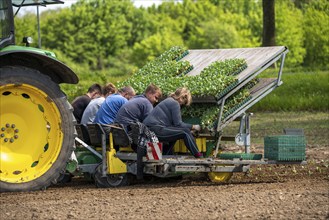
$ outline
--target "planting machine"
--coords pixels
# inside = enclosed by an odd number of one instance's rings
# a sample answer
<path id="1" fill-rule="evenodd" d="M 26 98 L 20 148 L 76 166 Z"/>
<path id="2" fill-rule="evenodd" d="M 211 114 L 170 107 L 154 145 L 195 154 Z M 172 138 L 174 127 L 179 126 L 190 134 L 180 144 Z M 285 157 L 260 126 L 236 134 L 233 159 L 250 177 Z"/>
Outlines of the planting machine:
<path id="1" fill-rule="evenodd" d="M 190 155 L 182 140 L 177 141 L 172 155 L 162 155 L 161 145 L 148 144 L 143 154 L 143 158 L 139 160 L 138 153 L 133 152 L 129 146 L 133 141 L 136 145 L 139 140 L 139 126 L 135 124 L 131 126 L 132 133 L 131 138 L 120 125 L 111 125 L 111 131 L 109 137 L 109 143 L 106 143 L 106 135 L 99 124 L 77 125 L 78 136 L 75 141 L 79 144 L 76 151 L 77 160 L 72 161 L 68 164 L 70 168 L 70 175 L 83 174 L 94 178 L 96 185 L 100 187 L 113 187 L 127 185 L 133 177 L 141 178 L 144 174 L 163 178 L 190 173 L 206 173 L 211 181 L 220 182 L 229 180 L 234 172 L 247 172 L 252 164 L 298 164 L 305 163 L 305 142 L 302 131 L 297 129 L 285 129 L 285 135 L 265 138 L 265 150 L 264 155 L 250 153 L 251 138 L 249 121 L 251 113 L 245 112 L 252 106 L 282 84 L 281 78 L 284 61 L 288 49 L 282 45 L 277 47 L 233 49 L 199 50 L 189 50 L 183 60 L 187 60 L 195 67 L 187 74 L 191 76 L 198 75 L 206 67 L 214 62 L 226 59 L 241 58 L 246 60 L 247 67 L 235 76 L 235 82 L 222 91 L 217 97 L 193 97 L 193 103 L 213 103 L 218 105 L 220 110 L 212 129 L 206 129 L 195 137 L 199 150 L 204 153 L 205 158 L 197 159 Z M 249 96 L 226 112 L 223 111 L 226 101 L 240 89 L 256 78 L 259 74 L 279 60 L 280 66 L 276 78 L 258 78 L 256 84 L 249 88 Z M 238 145 L 244 147 L 244 153 L 225 153 L 220 151 L 221 141 L 233 141 Z M 240 121 L 239 129 L 235 136 L 224 136 L 223 129 L 234 121 Z"/>
<path id="2" fill-rule="evenodd" d="M 192 98 L 194 103 L 213 103 L 220 108 L 216 123 L 210 128 L 196 135 L 196 139 L 199 149 L 205 156 L 201 159 L 196 159 L 190 155 L 183 142 L 177 141 L 172 155 L 162 155 L 161 144 L 155 145 L 147 144 L 147 148 L 136 153 L 129 147 L 133 143 L 140 143 L 139 127 L 135 124 L 131 126 L 130 137 L 120 125 L 109 125 L 111 129 L 108 139 L 100 124 L 76 125 L 71 106 L 58 84 L 63 83 L 79 83 L 76 74 L 58 60 L 52 52 L 34 48 L 15 46 L 12 3 L 16 5 L 18 1 L 2 0 L 0 4 L 1 39 L 0 44 L 0 93 L 1 97 L 0 110 L 0 149 L 1 153 L 0 170 L 0 191 L 26 191 L 43 189 L 52 184 L 69 179 L 73 176 L 83 176 L 93 179 L 98 187 L 113 187 L 127 185 L 134 177 L 141 178 L 147 175 L 165 178 L 190 173 L 207 173 L 211 181 L 219 182 L 228 181 L 234 172 L 247 172 L 252 164 L 305 163 L 305 143 L 302 134 L 295 130 L 287 130 L 286 135 L 275 137 L 266 137 L 264 154 L 251 154 L 250 149 L 251 139 L 248 109 L 282 84 L 281 78 L 283 65 L 288 49 L 284 46 L 261 48 L 198 50 L 189 50 L 187 55 L 181 59 L 191 62 L 194 68 L 186 75 L 193 76 L 198 75 L 206 67 L 217 61 L 237 58 L 246 59 L 247 67 L 235 76 L 236 80 L 215 97 Z M 258 79 L 256 84 L 250 88 L 248 97 L 224 113 L 225 103 L 240 89 L 259 76 L 259 74 L 279 60 L 280 65 L 277 77 L 272 79 Z M 226 154 L 220 151 L 221 143 L 225 140 L 233 141 L 238 145 L 244 147 L 244 154 Z M 240 128 L 235 136 L 224 136 L 223 130 L 234 121 L 240 121 Z M 39 4 L 34 1 L 26 0 L 17 5 L 27 4 Z M 48 0 L 42 2 L 57 2 Z"/>

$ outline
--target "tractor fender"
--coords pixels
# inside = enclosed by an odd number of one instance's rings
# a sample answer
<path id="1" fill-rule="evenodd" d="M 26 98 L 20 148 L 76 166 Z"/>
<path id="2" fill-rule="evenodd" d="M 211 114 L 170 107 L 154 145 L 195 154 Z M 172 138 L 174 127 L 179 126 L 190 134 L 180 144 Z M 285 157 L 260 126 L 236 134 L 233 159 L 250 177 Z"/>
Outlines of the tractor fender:
<path id="1" fill-rule="evenodd" d="M 15 46 L 10 46 L 0 51 L 0 66 L 22 66 L 37 70 L 41 73 L 50 77 L 54 82 L 58 84 L 62 83 L 77 84 L 79 80 L 78 76 L 67 66 L 56 58 L 55 54 L 51 52 L 35 48 Z"/>

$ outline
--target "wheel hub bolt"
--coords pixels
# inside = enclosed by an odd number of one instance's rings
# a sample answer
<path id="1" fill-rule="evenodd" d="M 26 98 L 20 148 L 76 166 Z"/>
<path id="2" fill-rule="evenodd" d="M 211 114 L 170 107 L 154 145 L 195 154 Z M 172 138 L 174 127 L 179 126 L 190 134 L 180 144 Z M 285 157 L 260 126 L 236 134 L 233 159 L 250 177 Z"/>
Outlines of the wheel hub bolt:
<path id="1" fill-rule="evenodd" d="M 4 138 L 4 142 L 8 142 L 12 143 L 16 140 L 14 139 L 18 139 L 19 136 L 17 134 L 19 131 L 19 129 L 15 129 L 17 125 L 13 124 L 6 123 L 5 126 L 1 127 L 1 131 L 3 132 L 5 132 L 0 134 L 0 138 Z M 11 137 L 6 136 L 6 129 L 9 135 L 10 132 L 12 135 L 10 135 Z M 12 133 L 13 131 L 14 133 L 13 135 Z"/>

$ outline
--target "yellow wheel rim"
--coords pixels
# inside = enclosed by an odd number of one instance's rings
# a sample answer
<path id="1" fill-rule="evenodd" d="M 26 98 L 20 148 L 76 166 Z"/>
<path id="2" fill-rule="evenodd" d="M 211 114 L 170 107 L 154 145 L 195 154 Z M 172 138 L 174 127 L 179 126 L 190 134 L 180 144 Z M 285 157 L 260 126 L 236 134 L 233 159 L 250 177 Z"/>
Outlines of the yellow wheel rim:
<path id="1" fill-rule="evenodd" d="M 37 179 L 48 171 L 56 160 L 61 150 L 63 139 L 63 134 L 61 130 L 61 121 L 60 113 L 56 105 L 44 92 L 37 88 L 30 85 L 24 84 L 18 85 L 8 84 L 0 87 L 1 102 L 0 103 L 0 150 L 1 154 L 0 169 L 0 181 L 11 183 L 22 183 L 31 181 Z"/>
<path id="2" fill-rule="evenodd" d="M 229 172 L 209 172 L 208 174 L 208 178 L 209 178 L 211 182 L 219 183 L 223 182 L 227 182 L 232 177 L 233 173 Z M 211 151 L 213 152 L 210 154 L 214 155 L 215 151 Z M 220 151 L 217 153 L 219 154 L 222 152 Z"/>
<path id="3" fill-rule="evenodd" d="M 233 173 L 227 172 L 209 172 L 208 175 L 209 179 L 213 182 L 218 183 L 222 182 L 226 182 L 232 177 Z"/>

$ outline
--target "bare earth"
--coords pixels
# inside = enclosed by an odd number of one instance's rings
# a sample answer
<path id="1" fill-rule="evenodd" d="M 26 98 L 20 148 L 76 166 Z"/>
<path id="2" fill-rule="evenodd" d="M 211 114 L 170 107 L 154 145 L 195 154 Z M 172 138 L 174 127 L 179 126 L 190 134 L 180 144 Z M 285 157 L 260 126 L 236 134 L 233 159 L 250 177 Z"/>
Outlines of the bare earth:
<path id="1" fill-rule="evenodd" d="M 313 148 L 308 147 L 307 154 L 308 165 L 299 165 L 289 166 L 279 165 L 253 166 L 248 174 L 238 173 L 234 175 L 228 183 L 215 184 L 210 182 L 202 175 L 192 175 L 186 176 L 181 179 L 154 179 L 122 188 L 100 189 L 95 187 L 93 183 L 80 178 L 74 178 L 71 183 L 51 187 L 44 191 L 40 191 L 24 193 L 0 193 L 0 219 L 292 219 L 329 219 L 329 146 Z"/>

